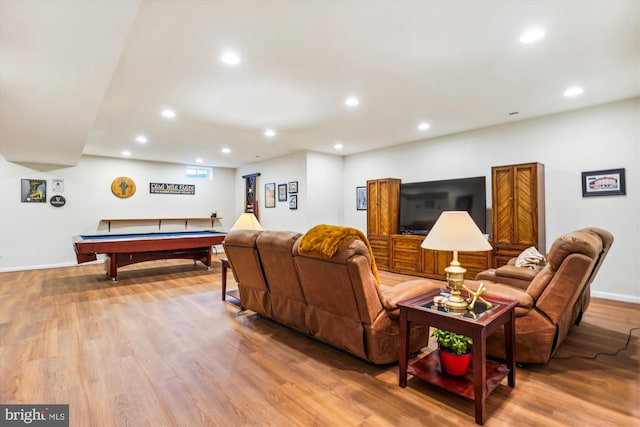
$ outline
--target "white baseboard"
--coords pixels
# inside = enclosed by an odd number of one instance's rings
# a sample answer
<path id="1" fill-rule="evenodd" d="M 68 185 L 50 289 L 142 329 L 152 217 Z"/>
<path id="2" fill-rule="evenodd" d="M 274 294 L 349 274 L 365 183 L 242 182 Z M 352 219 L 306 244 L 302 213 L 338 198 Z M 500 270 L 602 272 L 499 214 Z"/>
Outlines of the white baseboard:
<path id="1" fill-rule="evenodd" d="M 640 297 L 631 296 L 620 294 L 606 292 L 594 291 L 592 289 L 591 294 L 592 297 L 619 301 L 626 302 L 630 302 L 640 304 Z"/>
<path id="2" fill-rule="evenodd" d="M 14 267 L 0 268 L 0 272 L 6 272 L 19 271 L 32 270 L 52 268 L 58 268 L 74 266 L 79 265 L 75 262 L 70 262 L 66 263 L 54 264 L 40 265 L 36 265 L 22 266 Z"/>

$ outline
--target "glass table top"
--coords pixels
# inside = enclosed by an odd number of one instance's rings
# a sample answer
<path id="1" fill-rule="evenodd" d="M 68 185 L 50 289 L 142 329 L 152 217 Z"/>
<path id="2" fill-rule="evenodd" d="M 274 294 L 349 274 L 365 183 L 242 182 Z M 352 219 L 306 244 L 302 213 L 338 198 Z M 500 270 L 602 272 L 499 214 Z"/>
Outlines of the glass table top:
<path id="1" fill-rule="evenodd" d="M 464 312 L 449 312 L 445 307 L 445 303 L 448 295 L 439 295 L 427 302 L 419 305 L 418 307 L 426 310 L 437 311 L 443 314 L 456 317 L 466 318 L 470 320 L 476 320 L 489 313 L 501 305 L 493 303 L 490 307 L 480 300 L 476 301 L 472 310 L 469 309 Z"/>

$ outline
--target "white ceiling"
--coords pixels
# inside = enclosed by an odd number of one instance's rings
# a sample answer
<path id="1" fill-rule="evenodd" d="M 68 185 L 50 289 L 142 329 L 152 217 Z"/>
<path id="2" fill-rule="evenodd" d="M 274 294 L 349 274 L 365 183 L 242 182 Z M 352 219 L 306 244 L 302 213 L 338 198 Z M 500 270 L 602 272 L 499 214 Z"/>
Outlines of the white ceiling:
<path id="1" fill-rule="evenodd" d="M 301 150 L 347 154 L 604 103 L 640 95 L 640 0 L 478 1 L 309 1 L 170 1 L 0 0 L 0 153 L 10 162 L 53 167 L 76 164 L 82 154 L 121 158 L 124 149 L 131 151 L 131 158 L 191 164 L 199 157 L 208 166 L 232 167 Z M 519 42 L 520 33 L 533 26 L 541 26 L 547 34 L 539 43 L 525 45 Z M 229 47 L 241 53 L 242 63 L 232 68 L 220 62 L 219 55 Z M 574 98 L 563 97 L 564 90 L 572 84 L 584 87 L 584 94 Z M 351 93 L 360 97 L 360 106 L 350 110 L 343 102 Z M 174 108 L 178 116 L 169 122 L 158 114 L 164 107 Z M 262 133 L 267 126 L 277 131 L 276 138 L 268 139 Z M 416 129 L 420 121 L 431 123 L 428 132 Z M 139 133 L 150 140 L 144 146 L 134 141 Z M 339 152 L 332 147 L 339 141 L 345 147 Z M 231 154 L 221 154 L 223 146 L 231 149 Z"/>

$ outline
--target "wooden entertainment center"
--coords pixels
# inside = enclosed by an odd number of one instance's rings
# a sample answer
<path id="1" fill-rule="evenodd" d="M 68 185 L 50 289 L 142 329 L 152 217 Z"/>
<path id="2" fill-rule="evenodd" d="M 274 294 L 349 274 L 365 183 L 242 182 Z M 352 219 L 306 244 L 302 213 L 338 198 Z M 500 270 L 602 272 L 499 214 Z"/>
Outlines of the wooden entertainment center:
<path id="1" fill-rule="evenodd" d="M 542 253 L 546 253 L 544 219 L 544 165 L 537 163 L 520 164 L 492 167 L 492 213 L 493 234 L 491 242 L 495 250 L 484 252 L 460 252 L 459 257 L 460 262 L 467 270 L 466 278 L 473 278 L 478 272 L 504 265 L 510 259 L 529 247 L 534 246 Z M 425 236 L 400 234 L 400 190 L 401 180 L 393 177 L 367 181 L 367 233 L 376 261 L 377 267 L 382 270 L 443 280 L 445 279 L 444 269 L 451 263 L 452 252 L 427 250 L 420 247 Z"/>

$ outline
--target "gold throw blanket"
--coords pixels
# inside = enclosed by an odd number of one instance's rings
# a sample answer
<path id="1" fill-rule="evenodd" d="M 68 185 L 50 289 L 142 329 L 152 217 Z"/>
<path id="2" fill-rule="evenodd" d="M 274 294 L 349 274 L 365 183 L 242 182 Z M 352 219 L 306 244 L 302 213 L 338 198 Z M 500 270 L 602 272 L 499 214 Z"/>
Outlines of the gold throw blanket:
<path id="1" fill-rule="evenodd" d="M 346 239 L 360 239 L 365 243 L 369 251 L 371 262 L 371 271 L 379 284 L 380 281 L 373 252 L 368 240 L 362 231 L 354 228 L 348 227 L 320 224 L 309 230 L 301 239 L 299 245 L 299 252 L 304 255 L 325 258 L 329 258 L 333 256 Z"/>

